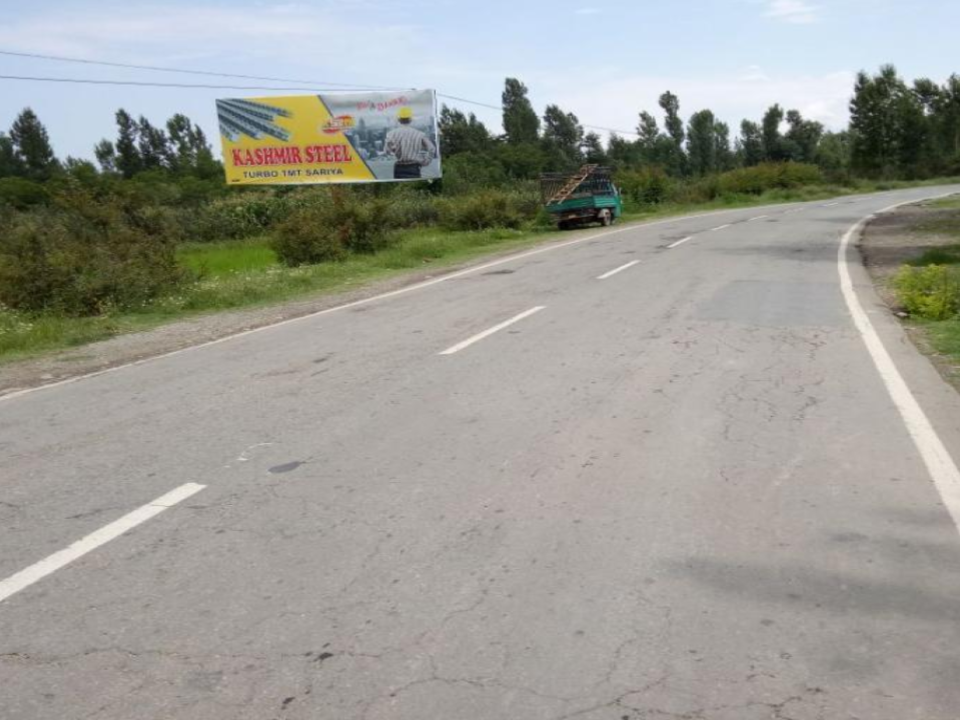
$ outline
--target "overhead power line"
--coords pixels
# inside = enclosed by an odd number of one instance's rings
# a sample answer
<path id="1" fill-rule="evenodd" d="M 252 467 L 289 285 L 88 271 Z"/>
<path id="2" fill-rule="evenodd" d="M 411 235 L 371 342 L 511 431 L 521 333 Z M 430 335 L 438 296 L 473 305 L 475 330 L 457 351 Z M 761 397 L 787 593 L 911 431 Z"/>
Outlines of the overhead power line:
<path id="1" fill-rule="evenodd" d="M 303 92 L 307 90 L 320 91 L 324 88 L 259 86 L 211 84 L 169 83 L 146 81 L 103 80 L 97 79 L 28 76 L 0 75 L 0 79 L 26 81 L 83 84 L 131 86 L 208 89 L 255 90 L 286 91 Z"/>
<path id="2" fill-rule="evenodd" d="M 33 76 L 0 75 L 0 79 L 9 80 L 82 84 L 201 89 L 256 90 L 300 92 L 307 90 L 319 91 L 328 87 L 344 90 L 354 90 L 393 91 L 407 89 L 334 82 L 324 82 L 189 69 L 113 62 L 63 56 L 0 50 L 0 55 L 129 69 L 264 81 L 301 84 L 305 87 L 248 86 L 230 85 L 167 83 L 139 81 L 103 80 Z M 503 106 L 437 92 L 438 97 L 500 112 Z M 583 123 L 584 128 L 625 135 L 636 135 L 636 132 Z"/>
<path id="3" fill-rule="evenodd" d="M 102 66 L 121 68 L 208 76 L 277 82 L 303 84 L 313 86 L 324 86 L 374 90 L 391 90 L 387 87 L 356 84 L 348 84 L 337 82 L 319 82 L 315 80 L 303 80 L 265 76 L 260 76 L 210 71 L 124 63 L 94 60 L 72 57 L 0 50 L 0 55 Z"/>

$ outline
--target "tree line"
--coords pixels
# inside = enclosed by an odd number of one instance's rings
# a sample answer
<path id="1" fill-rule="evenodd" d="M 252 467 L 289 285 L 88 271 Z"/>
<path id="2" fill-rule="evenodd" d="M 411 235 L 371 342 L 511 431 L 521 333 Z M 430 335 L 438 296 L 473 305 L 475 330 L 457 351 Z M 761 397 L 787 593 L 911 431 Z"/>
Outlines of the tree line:
<path id="1" fill-rule="evenodd" d="M 141 115 L 137 120 L 122 108 L 115 113 L 117 134 L 115 140 L 102 139 L 93 149 L 97 165 L 88 160 L 68 156 L 63 162 L 55 154 L 46 128 L 32 108 L 25 108 L 14 120 L 8 132 L 0 132 L 0 178 L 16 178 L 41 183 L 66 175 L 83 176 L 99 174 L 128 179 L 149 171 L 207 179 L 222 177 L 222 165 L 215 157 L 203 130 L 183 114 L 175 114 L 160 128 Z"/>
<path id="2" fill-rule="evenodd" d="M 890 64 L 875 74 L 859 73 L 852 91 L 849 127 L 835 132 L 797 111 L 774 103 L 761 118 L 742 120 L 737 135 L 709 109 L 701 109 L 683 119 L 679 97 L 668 91 L 659 96 L 659 118 L 645 109 L 638 113 L 635 140 L 612 134 L 605 142 L 597 132 L 586 129 L 576 115 L 550 103 L 540 116 L 530 102 L 528 88 L 517 78 L 506 78 L 502 95 L 502 134 L 493 133 L 474 114 L 443 106 L 438 120 L 448 188 L 497 185 L 512 180 L 535 179 L 541 172 L 570 170 L 583 163 L 609 164 L 622 171 L 654 168 L 673 178 L 696 178 L 766 163 L 797 162 L 817 165 L 827 176 L 912 179 L 960 173 L 960 76 L 954 74 L 942 85 L 924 77 L 908 84 Z M 97 164 L 70 156 L 61 162 L 54 153 L 46 127 L 29 107 L 16 118 L 8 132 L 0 132 L 0 197 L 10 196 L 10 184 L 1 182 L 6 178 L 19 178 L 16 193 L 29 195 L 29 184 L 42 183 L 65 175 L 130 179 L 146 174 L 217 181 L 223 170 L 201 128 L 183 114 L 175 114 L 160 127 L 123 109 L 116 111 L 116 137 L 99 141 L 92 151 Z"/>
<path id="3" fill-rule="evenodd" d="M 472 114 L 442 106 L 439 122 L 444 156 L 456 171 L 484 176 L 498 170 L 509 177 L 530 178 L 543 171 L 564 171 L 586 162 L 609 164 L 619 169 L 657 168 L 676 178 L 699 177 L 764 163 L 796 162 L 814 164 L 830 175 L 910 179 L 960 173 L 960 76 L 953 75 L 941 86 L 926 77 L 907 84 L 889 64 L 874 75 L 859 73 L 851 99 L 849 128 L 830 132 L 820 122 L 804 117 L 800 111 L 773 104 L 758 120 L 744 119 L 735 138 L 729 126 L 708 109 L 696 111 L 683 121 L 679 97 L 668 91 L 659 96 L 660 120 L 645 109 L 639 113 L 635 140 L 613 134 L 605 145 L 596 132 L 586 131 L 576 115 L 549 104 L 539 117 L 529 99 L 527 86 L 515 78 L 507 78 L 502 96 L 504 134 L 494 135 Z"/>

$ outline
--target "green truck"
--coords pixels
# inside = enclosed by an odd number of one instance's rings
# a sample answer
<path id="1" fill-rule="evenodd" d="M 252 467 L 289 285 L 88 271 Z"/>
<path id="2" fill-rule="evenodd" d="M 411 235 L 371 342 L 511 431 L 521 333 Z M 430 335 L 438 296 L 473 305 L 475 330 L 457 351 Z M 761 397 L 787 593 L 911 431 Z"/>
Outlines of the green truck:
<path id="1" fill-rule="evenodd" d="M 622 215 L 622 202 L 618 188 L 614 185 L 610 168 L 592 164 L 581 167 L 578 171 L 571 173 L 549 173 L 541 175 L 541 194 L 545 208 L 555 219 L 560 230 L 595 222 L 607 227 L 612 224 Z"/>

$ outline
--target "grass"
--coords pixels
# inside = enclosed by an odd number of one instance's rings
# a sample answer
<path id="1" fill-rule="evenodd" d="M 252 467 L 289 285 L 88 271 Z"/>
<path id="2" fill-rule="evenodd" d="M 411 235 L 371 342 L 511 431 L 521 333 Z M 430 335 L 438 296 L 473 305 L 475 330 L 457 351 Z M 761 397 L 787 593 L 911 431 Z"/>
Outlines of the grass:
<path id="1" fill-rule="evenodd" d="M 960 360 L 960 319 L 952 319 L 936 322 L 927 322 L 923 324 L 928 333 L 932 345 L 939 354 L 951 357 L 955 360 Z"/>
<path id="2" fill-rule="evenodd" d="M 183 266 L 195 272 L 201 277 L 221 277 L 240 272 L 256 271 L 277 264 L 277 256 L 269 246 L 269 237 L 256 237 L 238 241 L 210 243 L 187 243 L 178 248 L 177 257 Z"/>
<path id="3" fill-rule="evenodd" d="M 960 318 L 935 320 L 917 317 L 910 320 L 910 324 L 919 331 L 923 339 L 920 346 L 928 348 L 941 357 L 947 367 L 946 374 L 954 384 L 960 385 Z M 936 211 L 935 215 L 930 219 L 920 221 L 913 227 L 915 231 L 943 236 L 953 236 L 960 240 L 960 194 L 927 203 L 926 206 Z M 910 266 L 919 268 L 931 266 L 951 266 L 960 264 L 960 244 L 949 244 L 926 250 L 923 254 L 907 263 Z"/>
<path id="4" fill-rule="evenodd" d="M 908 264 L 915 267 L 924 267 L 930 265 L 952 265 L 960 263 L 960 245 L 949 245 L 930 249 L 915 259 L 908 261 Z"/>
<path id="5" fill-rule="evenodd" d="M 17 313 L 0 308 L 0 363 L 109 338 L 118 334 L 141 330 L 204 313 L 268 305 L 347 290 L 424 267 L 443 268 L 489 254 L 517 250 L 546 241 L 567 239 L 566 235 L 555 233 L 551 229 L 533 227 L 523 230 L 490 230 L 471 232 L 450 232 L 435 228 L 403 231 L 397 245 L 373 255 L 353 256 L 344 262 L 289 268 L 278 264 L 267 235 L 234 242 L 184 244 L 178 251 L 179 261 L 199 278 L 170 295 L 135 310 L 94 318 L 71 318 Z M 706 211 L 825 199 L 841 195 L 916 186 L 908 183 L 861 183 L 852 188 L 825 186 L 770 191 L 760 196 L 729 196 L 704 204 L 667 204 L 653 208 L 632 209 L 624 213 L 624 221 L 640 221 Z M 960 245 L 956 261 L 960 261 Z"/>
<path id="6" fill-rule="evenodd" d="M 948 197 L 929 202 L 928 206 L 939 209 L 953 209 L 960 210 L 960 195 L 955 195 Z"/>

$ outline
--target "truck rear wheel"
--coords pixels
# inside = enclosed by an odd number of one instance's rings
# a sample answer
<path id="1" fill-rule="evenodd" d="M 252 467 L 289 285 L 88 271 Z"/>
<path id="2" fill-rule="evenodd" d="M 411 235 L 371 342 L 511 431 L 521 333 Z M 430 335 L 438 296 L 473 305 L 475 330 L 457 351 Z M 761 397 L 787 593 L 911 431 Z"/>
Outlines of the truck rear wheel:
<path id="1" fill-rule="evenodd" d="M 608 208 L 600 211 L 599 215 L 599 219 L 602 226 L 607 227 L 613 224 L 613 217 L 611 212 Z"/>

